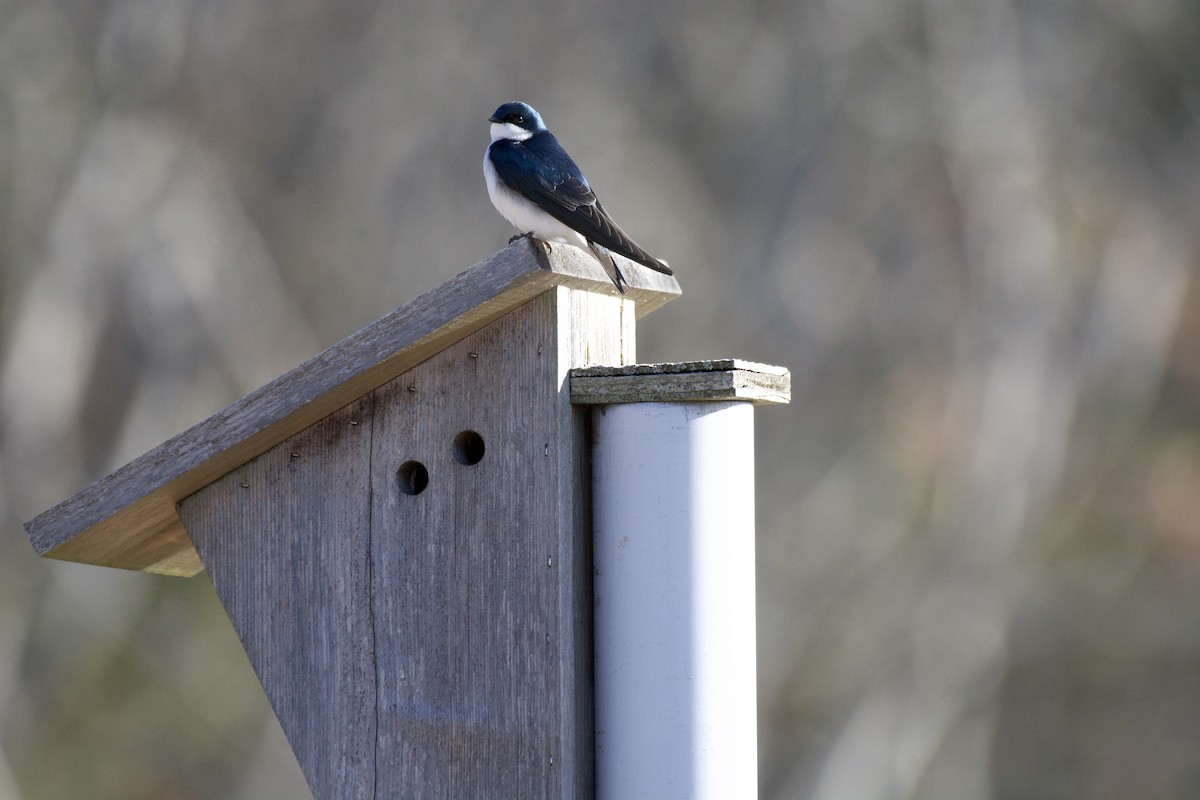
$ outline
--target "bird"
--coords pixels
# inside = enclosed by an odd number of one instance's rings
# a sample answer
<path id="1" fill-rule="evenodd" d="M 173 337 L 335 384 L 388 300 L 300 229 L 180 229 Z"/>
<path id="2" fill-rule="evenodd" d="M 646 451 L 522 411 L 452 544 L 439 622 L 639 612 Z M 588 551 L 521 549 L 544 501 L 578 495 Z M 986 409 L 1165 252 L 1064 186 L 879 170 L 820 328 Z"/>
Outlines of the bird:
<path id="1" fill-rule="evenodd" d="M 485 153 L 483 165 L 489 196 L 497 211 L 525 236 L 543 241 L 571 244 L 590 252 L 609 276 L 620 293 L 624 295 L 626 282 L 613 254 L 617 253 L 652 270 L 668 275 L 675 274 L 667 262 L 652 255 L 635 243 L 606 212 L 580 169 L 548 129 L 537 111 L 525 102 L 511 101 L 499 106 L 489 119 L 491 141 Z"/>

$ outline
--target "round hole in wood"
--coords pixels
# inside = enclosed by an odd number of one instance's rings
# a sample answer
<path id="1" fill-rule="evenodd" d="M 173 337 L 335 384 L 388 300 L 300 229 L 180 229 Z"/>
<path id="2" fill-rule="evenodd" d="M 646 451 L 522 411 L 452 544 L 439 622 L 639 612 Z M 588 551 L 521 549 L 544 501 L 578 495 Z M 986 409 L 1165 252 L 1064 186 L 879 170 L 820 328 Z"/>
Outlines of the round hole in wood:
<path id="1" fill-rule="evenodd" d="M 402 493 L 412 496 L 420 494 L 427 486 L 429 482 L 429 475 L 425 466 L 421 462 L 410 460 L 400 466 L 397 472 L 398 485 Z"/>
<path id="2" fill-rule="evenodd" d="M 482 436 L 474 430 L 464 430 L 455 436 L 453 443 L 454 458 L 462 465 L 475 465 L 483 458 L 485 451 L 485 445 Z"/>

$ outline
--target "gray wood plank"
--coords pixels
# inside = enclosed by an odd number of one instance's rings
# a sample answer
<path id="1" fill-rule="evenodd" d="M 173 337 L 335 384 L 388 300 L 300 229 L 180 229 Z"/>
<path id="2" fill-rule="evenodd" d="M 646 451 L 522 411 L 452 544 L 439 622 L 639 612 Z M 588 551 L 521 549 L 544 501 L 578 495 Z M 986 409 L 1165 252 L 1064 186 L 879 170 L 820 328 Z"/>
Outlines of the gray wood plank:
<path id="1" fill-rule="evenodd" d="M 705 361 L 582 368 L 571 370 L 570 389 L 572 402 L 583 405 L 596 405 L 639 402 L 691 402 L 742 399 L 758 404 L 790 402 L 790 372 L 784 368 L 733 359 Z"/>
<path id="2" fill-rule="evenodd" d="M 379 774 L 380 796 L 412 796 L 413 786 L 428 786 L 432 797 L 484 797 L 502 787 L 512 797 L 561 796 L 561 774 L 547 765 L 561 743 L 556 727 L 562 706 L 557 684 L 557 571 L 547 568 L 547 559 L 557 551 L 553 466 L 543 448 L 557 436 L 553 403 L 554 318 L 544 303 L 533 302 L 436 356 L 379 392 L 378 446 L 375 457 L 373 518 L 381 531 L 374 552 L 377 627 L 388 632 L 379 662 L 380 750 L 395 755 Z M 413 457 L 429 468 L 429 488 L 414 497 L 396 490 L 397 467 Z M 475 465 L 462 465 L 454 458 L 453 439 L 464 430 L 478 431 L 486 447 L 483 459 Z"/>
<path id="3" fill-rule="evenodd" d="M 556 562 L 565 572 L 559 585 L 560 637 L 573 637 L 573 651 L 564 647 L 561 668 L 562 696 L 574 702 L 575 737 L 579 747 L 563 752 L 563 772 L 576 778 L 575 786 L 567 786 L 563 797 L 590 798 L 594 791 L 594 696 L 592 632 L 593 593 L 592 589 L 591 446 L 590 414 L 586 408 L 570 403 L 569 376 L 572 369 L 597 364 L 624 365 L 637 359 L 633 302 L 585 292 L 569 292 L 561 287 L 556 293 L 570 295 L 559 304 L 560 314 L 567 314 L 557 327 L 559 340 L 556 385 L 561 387 L 557 397 L 560 431 L 571 431 L 570 436 L 560 436 L 557 471 L 559 523 L 563 529 L 576 531 L 572 537 L 561 537 Z M 612 326 L 621 325 L 621 336 L 613 336 Z M 609 327 L 602 324 L 604 318 L 611 321 Z"/>
<path id="4" fill-rule="evenodd" d="M 36 550 L 45 557 L 179 575 L 195 574 L 202 566 L 177 515 L 175 503 L 266 450 L 554 286 L 585 289 L 603 296 L 615 296 L 615 290 L 595 260 L 575 248 L 557 245 L 549 251 L 522 238 L 434 290 L 409 303 L 88 487 L 24 525 Z M 680 293 L 674 278 L 632 266 L 624 271 L 630 279 L 629 294 L 639 316 L 651 312 Z"/>
<path id="5" fill-rule="evenodd" d="M 371 565 L 367 557 L 370 545 L 372 416 L 373 398 L 367 395 L 237 469 L 181 502 L 178 509 L 315 795 L 320 798 L 375 798 L 375 633 L 371 612 Z"/>
<path id="6" fill-rule="evenodd" d="M 413 796 L 413 786 L 427 787 L 428 797 L 586 797 L 592 793 L 589 546 L 584 513 L 586 484 L 576 480 L 586 447 L 580 412 L 571 409 L 563 384 L 567 368 L 583 360 L 577 343 L 590 339 L 592 357 L 611 357 L 621 351 L 621 301 L 561 288 L 544 296 L 461 341 L 378 391 L 373 476 L 374 564 L 380 696 L 379 730 L 381 759 L 377 777 L 380 797 Z M 415 497 L 396 490 L 396 469 L 411 458 L 426 465 L 429 486 Z M 474 466 L 458 463 L 451 443 L 464 429 L 479 433 L 485 444 L 485 456 Z M 588 334 L 559 333 L 573 311 L 581 318 Z"/>

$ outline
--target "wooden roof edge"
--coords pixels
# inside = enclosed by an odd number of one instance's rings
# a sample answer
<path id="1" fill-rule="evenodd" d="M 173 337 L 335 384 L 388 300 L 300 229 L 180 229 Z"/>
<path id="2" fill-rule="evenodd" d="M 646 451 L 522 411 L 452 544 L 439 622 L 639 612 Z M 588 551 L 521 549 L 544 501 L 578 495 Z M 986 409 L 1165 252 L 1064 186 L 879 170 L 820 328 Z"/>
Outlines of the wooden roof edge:
<path id="1" fill-rule="evenodd" d="M 522 238 L 217 412 L 25 523 L 27 533 L 38 555 L 85 563 L 175 574 L 194 574 L 200 564 L 179 523 L 174 504 L 235 468 L 553 287 L 562 286 L 616 294 L 616 289 L 595 259 L 576 248 L 562 245 L 547 246 Z M 630 280 L 626 291 L 640 317 L 675 298 L 682 292 L 674 278 L 630 264 L 622 270 Z"/>

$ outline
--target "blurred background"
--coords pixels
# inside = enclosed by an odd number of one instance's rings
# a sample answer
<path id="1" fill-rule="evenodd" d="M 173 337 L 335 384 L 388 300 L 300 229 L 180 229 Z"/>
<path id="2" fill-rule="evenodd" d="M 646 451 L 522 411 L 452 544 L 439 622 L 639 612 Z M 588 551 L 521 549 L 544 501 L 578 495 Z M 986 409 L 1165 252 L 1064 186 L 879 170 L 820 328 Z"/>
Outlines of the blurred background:
<path id="1" fill-rule="evenodd" d="M 183 580 L 36 560 L 20 524 L 109 471 L 502 247 L 513 232 L 489 205 L 480 168 L 491 110 L 517 97 L 537 107 L 625 229 L 677 269 L 685 295 L 639 325 L 641 361 L 737 356 L 791 368 L 793 404 L 757 411 L 761 797 L 825 799 L 1200 798 L 1200 7 L 1190 0 L 781 0 L 777 2 L 603 3 L 151 0 L 0 0 L 0 798 L 305 798 L 305 783 L 206 577 Z"/>

